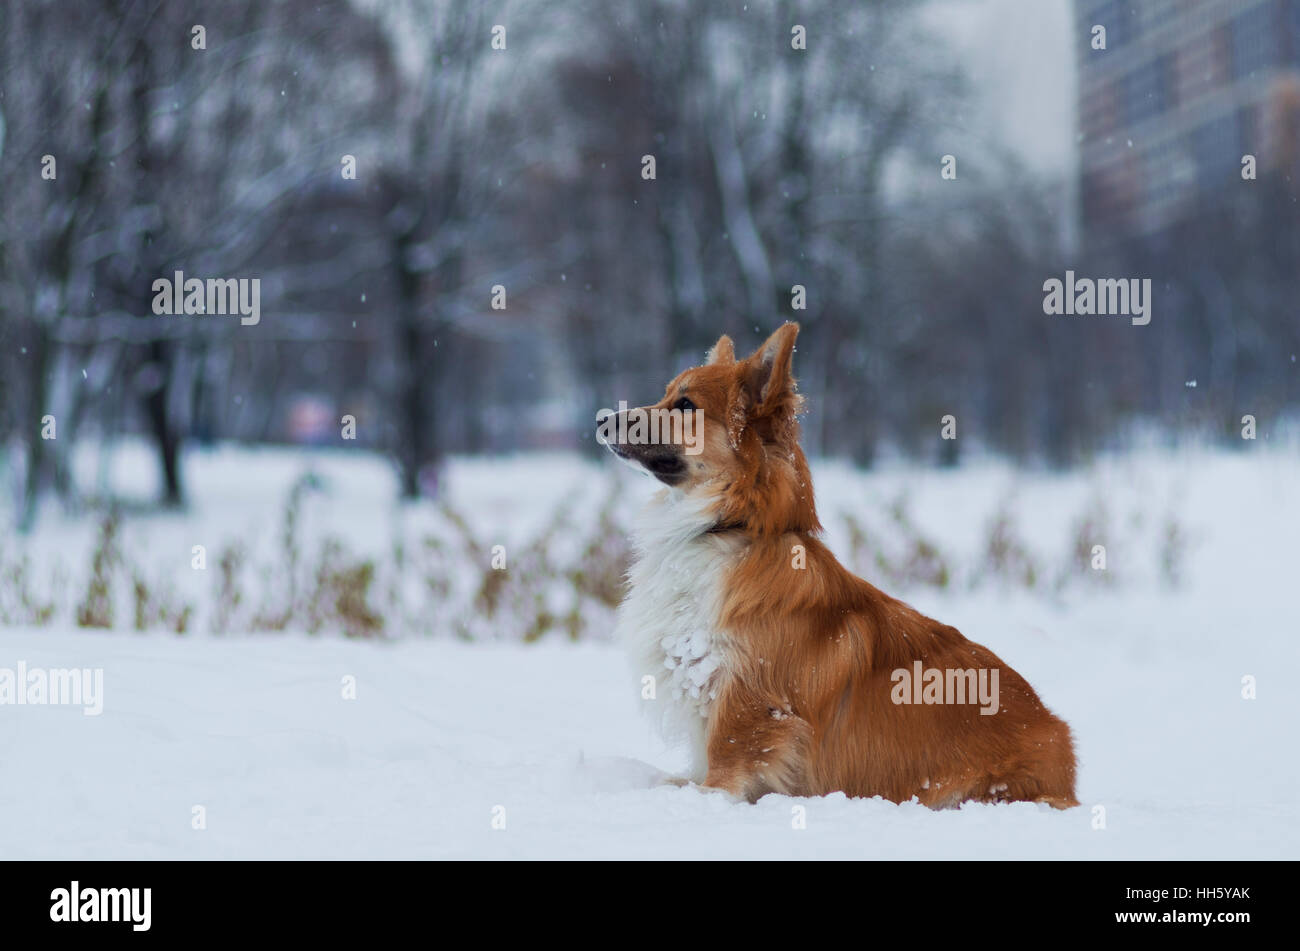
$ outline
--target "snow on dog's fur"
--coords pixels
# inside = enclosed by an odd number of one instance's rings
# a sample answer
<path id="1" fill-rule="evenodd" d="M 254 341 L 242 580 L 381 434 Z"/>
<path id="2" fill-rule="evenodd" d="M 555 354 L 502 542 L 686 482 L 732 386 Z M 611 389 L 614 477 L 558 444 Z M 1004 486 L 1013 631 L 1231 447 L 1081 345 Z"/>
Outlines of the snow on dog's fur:
<path id="1" fill-rule="evenodd" d="M 639 675 L 652 675 L 666 732 L 689 741 L 694 763 L 690 779 L 752 801 L 768 792 L 815 796 L 835 791 L 943 807 L 966 801 L 1042 801 L 1061 808 L 1074 805 L 1075 760 L 1069 728 L 1046 708 L 1026 681 L 992 652 L 849 573 L 822 543 L 808 466 L 797 439 L 801 403 L 790 368 L 798 324 L 786 323 L 746 360 L 737 360 L 729 337 L 720 337 L 705 365 L 687 370 L 670 382 L 660 403 L 599 419 L 599 437 L 620 457 L 647 470 L 667 486 L 643 513 L 634 533 L 636 557 L 629 575 L 629 592 L 618 613 L 617 636 L 628 647 Z M 995 713 L 968 698 L 921 692 L 902 677 L 918 671 L 982 672 L 998 686 Z M 631 417 L 649 412 L 699 413 L 701 439 L 690 451 L 679 441 L 649 443 L 632 438 Z"/>

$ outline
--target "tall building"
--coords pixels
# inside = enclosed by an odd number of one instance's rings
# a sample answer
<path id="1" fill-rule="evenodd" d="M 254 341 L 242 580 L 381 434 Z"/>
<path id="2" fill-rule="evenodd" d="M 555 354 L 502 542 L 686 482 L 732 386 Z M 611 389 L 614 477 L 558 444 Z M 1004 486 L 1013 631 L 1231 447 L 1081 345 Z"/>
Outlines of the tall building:
<path id="1" fill-rule="evenodd" d="M 1080 214 L 1085 247 L 1098 248 L 1158 234 L 1227 196 L 1243 182 L 1243 161 L 1253 155 L 1258 177 L 1280 176 L 1295 188 L 1300 156 L 1300 0 L 1074 0 L 1079 49 L 1079 109 Z M 1097 49 L 1097 27 L 1105 28 L 1105 49 Z"/>

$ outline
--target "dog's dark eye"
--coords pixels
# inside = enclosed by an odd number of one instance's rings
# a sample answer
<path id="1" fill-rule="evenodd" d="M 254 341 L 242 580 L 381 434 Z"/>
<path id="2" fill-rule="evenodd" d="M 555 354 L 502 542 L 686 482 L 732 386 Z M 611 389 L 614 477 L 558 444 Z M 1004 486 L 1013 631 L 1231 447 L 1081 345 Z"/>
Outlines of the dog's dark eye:
<path id="1" fill-rule="evenodd" d="M 696 409 L 695 404 L 689 399 L 685 397 L 681 397 L 674 405 L 674 409 L 686 412 Z"/>

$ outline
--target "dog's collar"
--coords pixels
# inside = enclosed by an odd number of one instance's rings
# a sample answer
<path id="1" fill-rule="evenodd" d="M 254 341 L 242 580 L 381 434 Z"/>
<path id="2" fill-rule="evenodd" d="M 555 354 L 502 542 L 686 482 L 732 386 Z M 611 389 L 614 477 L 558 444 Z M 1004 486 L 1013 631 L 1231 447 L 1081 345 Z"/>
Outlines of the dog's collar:
<path id="1" fill-rule="evenodd" d="M 706 529 L 706 534 L 716 534 L 731 531 L 743 531 L 746 525 L 742 522 L 719 522 Z"/>

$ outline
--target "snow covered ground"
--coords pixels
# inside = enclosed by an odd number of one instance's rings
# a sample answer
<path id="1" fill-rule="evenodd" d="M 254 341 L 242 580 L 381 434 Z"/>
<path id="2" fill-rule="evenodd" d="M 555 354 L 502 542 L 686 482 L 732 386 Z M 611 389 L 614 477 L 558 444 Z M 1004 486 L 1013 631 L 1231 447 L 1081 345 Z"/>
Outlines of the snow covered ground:
<path id="1" fill-rule="evenodd" d="M 1300 697 L 1292 680 L 1300 655 L 1296 600 L 1300 462 L 1294 450 L 1125 456 L 1072 475 L 1028 475 L 987 463 L 954 472 L 893 469 L 864 476 L 834 465 L 814 469 L 821 509 L 837 551 L 848 551 L 844 529 L 830 513 L 853 509 L 867 518 L 906 490 L 911 520 L 952 546 L 959 577 L 974 569 L 989 513 L 1008 499 L 1029 543 L 1047 554 L 1068 549 L 1070 526 L 1089 499 L 1103 498 L 1112 514 L 1108 550 L 1114 585 L 1072 584 L 1056 591 L 986 583 L 903 591 L 913 603 L 987 645 L 1020 670 L 1076 732 L 1081 808 L 1060 812 L 1033 805 L 969 805 L 946 813 L 876 800 L 766 798 L 753 806 L 694 790 L 652 786 L 655 770 L 680 767 L 680 754 L 657 741 L 621 653 L 602 642 L 463 643 L 446 636 L 435 613 L 423 628 L 381 642 L 286 634 L 224 635 L 84 631 L 62 621 L 47 628 L 0 628 L 0 668 L 101 668 L 103 713 L 52 705 L 0 705 L 0 858 L 577 858 L 1300 858 L 1300 768 L 1295 760 Z M 224 450 L 215 457 L 190 457 L 194 511 L 125 526 L 130 550 L 184 560 L 195 537 L 255 531 L 278 506 L 298 458 Z M 448 492 L 487 531 L 524 538 L 545 509 L 598 471 L 573 458 L 460 462 L 451 471 Z M 326 455 L 317 464 L 333 481 L 327 516 L 361 548 L 394 519 L 385 500 L 390 478 L 377 464 Z M 83 520 L 49 516 L 28 548 L 40 565 L 79 552 L 90 540 Z M 1153 530 L 1172 510 L 1189 540 L 1180 586 L 1160 582 Z M 1246 676 L 1257 679 L 1257 699 L 1242 699 Z M 236 470 L 260 473 L 254 482 L 230 477 Z"/>

